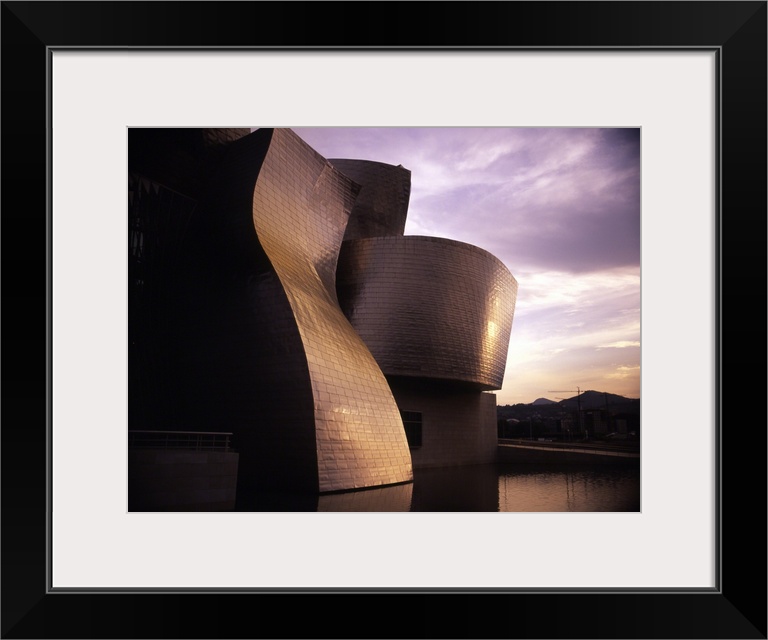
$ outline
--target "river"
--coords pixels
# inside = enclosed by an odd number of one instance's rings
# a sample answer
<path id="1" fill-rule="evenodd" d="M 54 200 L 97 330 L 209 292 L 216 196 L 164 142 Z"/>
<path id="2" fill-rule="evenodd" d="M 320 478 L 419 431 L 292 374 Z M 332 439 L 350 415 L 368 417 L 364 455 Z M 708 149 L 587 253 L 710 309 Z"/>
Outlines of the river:
<path id="1" fill-rule="evenodd" d="M 484 465 L 416 470 L 414 474 L 414 482 L 390 487 L 317 496 L 296 496 L 284 494 L 239 493 L 235 511 L 263 511 L 302 512 L 306 511 L 413 512 L 636 512 L 640 510 L 640 464 L 616 465 L 542 465 L 498 463 Z"/>

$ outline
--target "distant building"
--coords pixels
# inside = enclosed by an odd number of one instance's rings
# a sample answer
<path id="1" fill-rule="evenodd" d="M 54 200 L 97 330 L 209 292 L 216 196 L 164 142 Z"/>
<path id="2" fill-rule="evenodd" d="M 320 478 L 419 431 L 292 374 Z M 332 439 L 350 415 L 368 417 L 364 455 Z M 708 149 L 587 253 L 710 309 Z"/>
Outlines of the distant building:
<path id="1" fill-rule="evenodd" d="M 588 410 L 583 410 L 583 427 L 586 432 L 592 435 L 601 435 L 609 433 L 612 430 L 609 411 L 602 409 L 592 409 Z"/>
<path id="2" fill-rule="evenodd" d="M 502 263 L 481 248 L 450 240 L 403 235 L 410 191 L 409 170 L 370 161 L 325 159 L 290 130 L 133 129 L 129 131 L 129 425 L 132 429 L 228 431 L 240 455 L 239 474 L 243 485 L 324 493 L 409 482 L 413 468 L 489 462 L 496 458 L 496 397 L 487 391 L 501 388 L 518 284 Z"/>

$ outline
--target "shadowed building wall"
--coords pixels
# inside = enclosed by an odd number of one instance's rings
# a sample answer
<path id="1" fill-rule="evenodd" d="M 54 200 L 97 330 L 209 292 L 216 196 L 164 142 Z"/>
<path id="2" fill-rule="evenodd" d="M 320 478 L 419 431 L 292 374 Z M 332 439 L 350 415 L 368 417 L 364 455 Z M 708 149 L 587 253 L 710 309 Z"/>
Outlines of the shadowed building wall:
<path id="1" fill-rule="evenodd" d="M 154 128 L 129 128 L 128 133 L 128 199 L 129 399 L 129 427 L 139 429 L 185 429 L 180 384 L 177 367 L 179 321 L 178 286 L 184 278 L 182 263 L 189 230 L 199 212 L 199 203 L 204 194 L 207 181 L 230 143 L 250 134 L 250 129 Z"/>

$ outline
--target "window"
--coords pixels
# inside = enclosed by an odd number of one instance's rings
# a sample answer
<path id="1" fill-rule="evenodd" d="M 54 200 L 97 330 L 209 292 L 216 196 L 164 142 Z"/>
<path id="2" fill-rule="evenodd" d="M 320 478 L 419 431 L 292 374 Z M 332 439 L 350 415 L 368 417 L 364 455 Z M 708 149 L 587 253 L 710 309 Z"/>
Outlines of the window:
<path id="1" fill-rule="evenodd" d="M 422 413 L 413 411 L 401 411 L 401 416 L 404 426 L 409 448 L 414 448 L 422 446 Z"/>

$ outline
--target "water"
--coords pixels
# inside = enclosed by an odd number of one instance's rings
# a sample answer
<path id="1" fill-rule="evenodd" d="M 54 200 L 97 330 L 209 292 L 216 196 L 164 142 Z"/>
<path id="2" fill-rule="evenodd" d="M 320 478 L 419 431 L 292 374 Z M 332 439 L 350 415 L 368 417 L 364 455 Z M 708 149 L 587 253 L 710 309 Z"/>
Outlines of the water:
<path id="1" fill-rule="evenodd" d="M 594 466 L 511 464 L 498 464 L 418 470 L 414 472 L 414 482 L 390 487 L 319 496 L 296 496 L 284 494 L 239 494 L 236 511 L 262 511 L 455 512 L 634 512 L 640 511 L 640 470 L 638 464 L 624 466 L 598 465 Z"/>

